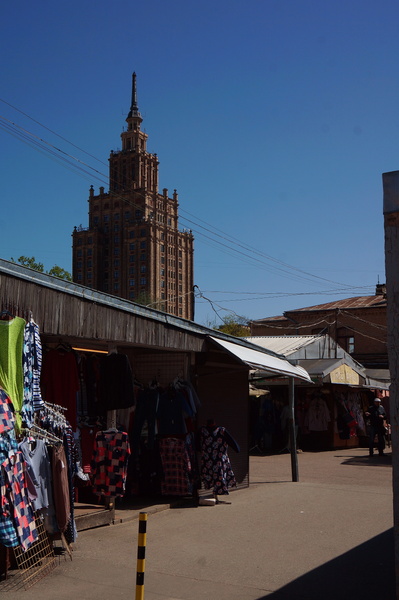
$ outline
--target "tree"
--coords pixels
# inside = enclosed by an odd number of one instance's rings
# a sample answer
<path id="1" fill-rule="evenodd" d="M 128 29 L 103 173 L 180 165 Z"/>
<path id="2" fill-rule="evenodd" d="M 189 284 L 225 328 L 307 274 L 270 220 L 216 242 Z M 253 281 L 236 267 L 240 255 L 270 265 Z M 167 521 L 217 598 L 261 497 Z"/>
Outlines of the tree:
<path id="1" fill-rule="evenodd" d="M 218 326 L 213 328 L 224 333 L 237 337 L 248 337 L 250 334 L 248 323 L 248 319 L 243 317 L 235 316 L 230 315 L 224 318 L 222 324 Z"/>
<path id="2" fill-rule="evenodd" d="M 47 273 L 50 275 L 58 277 L 65 280 L 72 281 L 72 277 L 70 273 L 62 268 L 56 265 L 54 265 Z"/>
<path id="3" fill-rule="evenodd" d="M 55 265 L 49 270 L 45 272 L 43 263 L 36 261 L 35 257 L 20 256 L 16 261 L 14 258 L 9 259 L 13 262 L 20 264 L 36 271 L 58 277 L 65 280 L 72 281 L 72 277 L 70 273 L 61 267 Z"/>

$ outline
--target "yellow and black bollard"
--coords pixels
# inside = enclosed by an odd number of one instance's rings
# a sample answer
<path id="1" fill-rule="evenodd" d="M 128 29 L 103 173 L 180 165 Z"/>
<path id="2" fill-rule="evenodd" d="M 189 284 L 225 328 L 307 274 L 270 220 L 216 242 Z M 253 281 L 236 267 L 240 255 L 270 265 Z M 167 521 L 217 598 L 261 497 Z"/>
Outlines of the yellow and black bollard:
<path id="1" fill-rule="evenodd" d="M 145 563 L 146 539 L 147 513 L 141 512 L 139 516 L 139 527 L 138 542 L 137 563 L 136 586 L 136 600 L 144 600 L 144 585 Z"/>

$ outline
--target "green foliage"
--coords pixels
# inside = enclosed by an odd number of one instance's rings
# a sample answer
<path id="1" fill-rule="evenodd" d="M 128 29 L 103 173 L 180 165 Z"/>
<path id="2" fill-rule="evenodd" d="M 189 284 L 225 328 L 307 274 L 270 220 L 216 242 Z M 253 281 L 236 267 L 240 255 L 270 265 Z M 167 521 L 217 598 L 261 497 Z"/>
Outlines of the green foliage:
<path id="1" fill-rule="evenodd" d="M 72 281 L 72 277 L 70 273 L 62 268 L 56 265 L 54 265 L 47 273 L 50 275 L 58 277 L 65 280 Z"/>
<path id="2" fill-rule="evenodd" d="M 213 328 L 224 333 L 237 337 L 247 337 L 251 334 L 248 325 L 248 319 L 243 317 L 233 316 L 228 316 L 223 319 L 223 324 Z"/>
<path id="3" fill-rule="evenodd" d="M 72 277 L 70 273 L 64 269 L 56 265 L 54 265 L 49 271 L 44 271 L 44 267 L 43 263 L 37 262 L 35 257 L 20 256 L 16 261 L 14 258 L 9 259 L 13 262 L 21 264 L 21 265 L 42 273 L 44 273 L 64 279 L 72 282 Z"/>

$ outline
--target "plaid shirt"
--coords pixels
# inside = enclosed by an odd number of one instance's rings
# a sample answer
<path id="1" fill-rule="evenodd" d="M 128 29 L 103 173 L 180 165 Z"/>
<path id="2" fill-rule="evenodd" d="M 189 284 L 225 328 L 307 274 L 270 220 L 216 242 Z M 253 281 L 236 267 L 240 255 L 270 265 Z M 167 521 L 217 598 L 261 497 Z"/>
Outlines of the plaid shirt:
<path id="1" fill-rule="evenodd" d="M 38 539 L 38 534 L 34 517 L 33 509 L 28 496 L 25 468 L 25 463 L 21 452 L 10 449 L 6 457 L 3 451 L 5 444 L 0 448 L 1 486 L 1 520 L 0 535 L 2 542 L 5 546 L 14 546 L 21 545 L 23 550 L 28 549 L 31 544 Z M 14 531 L 10 528 L 13 527 Z"/>

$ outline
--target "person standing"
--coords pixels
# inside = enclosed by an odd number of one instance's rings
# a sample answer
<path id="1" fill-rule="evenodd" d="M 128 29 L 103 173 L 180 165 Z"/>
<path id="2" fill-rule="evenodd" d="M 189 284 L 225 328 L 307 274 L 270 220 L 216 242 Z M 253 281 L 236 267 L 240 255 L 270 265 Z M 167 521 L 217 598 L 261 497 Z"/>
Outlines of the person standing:
<path id="1" fill-rule="evenodd" d="M 364 415 L 369 419 L 370 424 L 369 435 L 369 455 L 373 457 L 374 451 L 374 446 L 375 436 L 378 435 L 378 445 L 377 443 L 378 451 L 380 456 L 384 455 L 385 441 L 384 435 L 385 433 L 385 423 L 387 416 L 384 408 L 381 403 L 381 398 L 375 397 L 372 405 L 370 405 Z"/>

